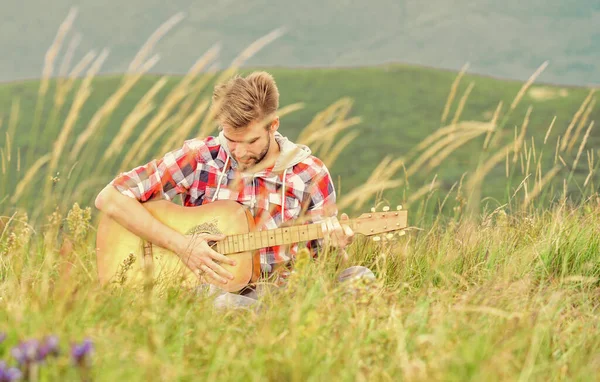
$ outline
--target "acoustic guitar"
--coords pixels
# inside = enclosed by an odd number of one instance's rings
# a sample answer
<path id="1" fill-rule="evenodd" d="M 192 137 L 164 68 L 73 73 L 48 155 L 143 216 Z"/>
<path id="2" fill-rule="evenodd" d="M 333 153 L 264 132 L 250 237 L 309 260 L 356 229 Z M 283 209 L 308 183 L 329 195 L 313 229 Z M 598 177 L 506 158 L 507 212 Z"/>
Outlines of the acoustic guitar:
<path id="1" fill-rule="evenodd" d="M 177 255 L 137 236 L 106 215 L 101 215 L 96 238 L 96 257 L 99 280 L 102 285 L 111 283 L 126 284 L 147 282 L 149 278 L 154 281 L 163 278 L 176 277 L 177 282 L 187 284 L 190 288 L 201 283 L 212 283 L 229 292 L 236 292 L 257 281 L 260 276 L 260 260 L 259 249 L 268 247 L 309 241 L 324 238 L 320 223 L 297 225 L 267 230 L 255 230 L 253 217 L 245 206 L 235 201 L 223 200 L 196 207 L 185 207 L 166 200 L 148 201 L 142 204 L 155 218 L 171 228 L 183 234 L 190 235 L 205 233 L 226 235 L 225 240 L 209 243 L 216 252 L 235 258 L 236 266 L 220 264 L 235 276 L 225 285 L 208 278 L 203 280 L 188 268 Z M 387 207 L 381 212 L 370 211 L 343 223 L 349 225 L 355 233 L 379 239 L 381 234 L 389 236 L 394 232 L 400 232 L 407 227 L 407 212 L 399 206 L 397 211 L 391 211 Z"/>

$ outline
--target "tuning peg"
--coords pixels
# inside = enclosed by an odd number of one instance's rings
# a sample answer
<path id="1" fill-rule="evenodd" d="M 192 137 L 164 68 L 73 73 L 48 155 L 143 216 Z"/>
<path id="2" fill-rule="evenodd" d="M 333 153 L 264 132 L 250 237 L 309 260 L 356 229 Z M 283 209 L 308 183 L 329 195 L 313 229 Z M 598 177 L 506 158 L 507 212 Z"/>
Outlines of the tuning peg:
<path id="1" fill-rule="evenodd" d="M 394 234 L 392 233 L 388 233 L 387 235 L 386 233 L 386 238 L 391 240 L 394 236 Z"/>
<path id="2" fill-rule="evenodd" d="M 384 212 L 388 212 L 390 208 L 388 207 L 390 206 L 384 206 L 383 209 Z"/>
<path id="3" fill-rule="evenodd" d="M 372 240 L 376 242 L 377 242 L 381 241 L 381 237 L 379 236 L 376 236 L 372 237 Z"/>
<path id="4" fill-rule="evenodd" d="M 373 206 L 370 211 L 373 213 L 377 212 L 376 211 L 376 210 Z"/>
<path id="5" fill-rule="evenodd" d="M 398 211 L 402 210 L 402 205 L 397 205 L 396 208 L 397 212 Z"/>
<path id="6" fill-rule="evenodd" d="M 399 236 L 403 236 L 407 233 L 406 232 L 402 230 L 403 231 L 398 231 L 396 234 Z"/>

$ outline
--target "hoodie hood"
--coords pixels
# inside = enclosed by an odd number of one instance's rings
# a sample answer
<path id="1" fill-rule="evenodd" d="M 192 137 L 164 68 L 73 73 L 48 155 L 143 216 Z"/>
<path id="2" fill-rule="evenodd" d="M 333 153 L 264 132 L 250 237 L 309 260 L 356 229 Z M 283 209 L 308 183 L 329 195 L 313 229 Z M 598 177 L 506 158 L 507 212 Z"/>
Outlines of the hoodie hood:
<path id="1" fill-rule="evenodd" d="M 311 155 L 311 150 L 305 145 L 295 143 L 291 141 L 278 132 L 275 132 L 275 139 L 279 145 L 280 149 L 280 154 L 276 161 L 272 170 L 273 173 L 279 173 L 284 172 L 307 158 Z M 218 136 L 218 142 L 227 154 L 228 160 L 232 163 L 232 167 L 237 167 L 237 163 L 231 154 L 230 150 L 227 143 L 227 140 L 224 136 L 223 132 L 220 132 Z M 265 171 L 263 169 L 259 174 Z"/>

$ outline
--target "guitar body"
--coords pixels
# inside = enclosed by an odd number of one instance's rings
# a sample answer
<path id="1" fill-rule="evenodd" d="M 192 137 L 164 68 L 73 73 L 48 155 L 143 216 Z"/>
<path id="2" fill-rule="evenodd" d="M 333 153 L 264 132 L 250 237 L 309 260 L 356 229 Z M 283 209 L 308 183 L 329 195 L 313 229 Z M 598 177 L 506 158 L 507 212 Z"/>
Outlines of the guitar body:
<path id="1" fill-rule="evenodd" d="M 235 259 L 236 267 L 221 263 L 221 266 L 233 274 L 235 278 L 226 284 L 217 283 L 211 279 L 201 278 L 187 267 L 177 255 L 170 251 L 147 242 L 134 234 L 103 213 L 100 219 L 96 241 L 96 252 L 99 281 L 103 285 L 114 282 L 124 285 L 136 284 L 141 285 L 149 280 L 170 279 L 189 288 L 205 283 L 214 284 L 229 292 L 235 292 L 256 281 L 260 275 L 260 258 L 258 250 L 227 254 Z M 198 207 L 184 207 L 165 200 L 148 201 L 142 204 L 156 219 L 171 228 L 183 234 L 206 233 L 231 235 L 251 232 L 255 229 L 253 217 L 245 207 L 234 201 L 218 201 Z"/>

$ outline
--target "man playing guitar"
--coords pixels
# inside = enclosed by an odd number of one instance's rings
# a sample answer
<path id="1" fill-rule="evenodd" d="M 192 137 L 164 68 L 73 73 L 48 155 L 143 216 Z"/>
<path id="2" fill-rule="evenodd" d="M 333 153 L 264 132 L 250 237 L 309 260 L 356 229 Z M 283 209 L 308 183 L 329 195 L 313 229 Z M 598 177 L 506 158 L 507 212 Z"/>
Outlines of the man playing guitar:
<path id="1" fill-rule="evenodd" d="M 345 213 L 337 220 L 336 193 L 329 171 L 324 163 L 313 155 L 308 147 L 293 143 L 278 132 L 280 122 L 276 113 L 279 106 L 279 92 L 273 77 L 265 72 L 255 72 L 245 77 L 236 76 L 225 83 L 215 85 L 213 93 L 211 111 L 219 125 L 220 134 L 201 139 L 197 138 L 186 140 L 181 147 L 145 164 L 118 175 L 97 196 L 94 206 L 136 235 L 176 254 L 190 270 L 225 286 L 234 276 L 219 264 L 235 265 L 235 260 L 212 249 L 209 242 L 222 240 L 222 235 L 203 234 L 200 239 L 180 233 L 157 220 L 141 204 L 156 199 L 172 200 L 177 194 L 182 196 L 184 206 L 201 206 L 220 200 L 234 200 L 248 208 L 254 219 L 257 231 L 277 228 L 298 220 L 308 223 L 321 223 L 325 239 L 308 241 L 306 245 L 314 257 L 323 245 L 334 247 L 347 258 L 345 247 L 353 241 L 354 231 L 343 222 L 349 218 Z M 260 268 L 265 277 L 271 275 L 279 265 L 289 263 L 299 251 L 299 243 L 260 248 Z"/>

